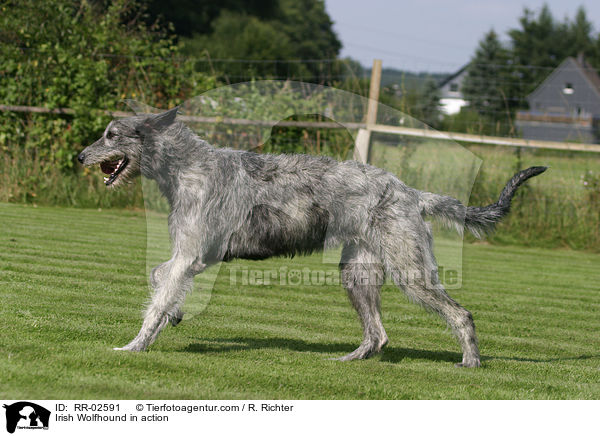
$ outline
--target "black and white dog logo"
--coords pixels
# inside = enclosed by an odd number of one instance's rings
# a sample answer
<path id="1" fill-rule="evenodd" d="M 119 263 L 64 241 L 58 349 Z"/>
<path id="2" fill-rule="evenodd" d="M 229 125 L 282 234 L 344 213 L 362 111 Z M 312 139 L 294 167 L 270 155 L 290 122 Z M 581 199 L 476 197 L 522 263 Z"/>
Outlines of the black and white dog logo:
<path id="1" fill-rule="evenodd" d="M 14 433 L 17 428 L 22 429 L 48 429 L 51 412 L 48 410 L 34 403 L 22 401 L 23 402 L 17 402 L 10 405 L 2 405 L 6 410 L 6 428 L 9 433 Z"/>

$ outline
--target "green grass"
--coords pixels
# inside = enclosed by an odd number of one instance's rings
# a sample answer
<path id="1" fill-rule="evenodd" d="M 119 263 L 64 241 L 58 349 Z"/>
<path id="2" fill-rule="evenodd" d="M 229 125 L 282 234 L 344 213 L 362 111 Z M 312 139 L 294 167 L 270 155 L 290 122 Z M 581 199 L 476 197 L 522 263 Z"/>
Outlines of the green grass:
<path id="1" fill-rule="evenodd" d="M 136 334 L 141 322 L 141 309 L 147 296 L 146 271 L 146 224 L 142 212 L 106 211 L 33 207 L 0 204 L 0 297 L 0 395 L 5 398 L 68 399 L 97 398 L 228 399 L 251 398 L 320 399 L 600 399 L 600 254 L 468 243 L 464 248 L 463 288 L 450 293 L 475 314 L 484 366 L 473 370 L 458 369 L 452 365 L 461 359 L 458 346 L 443 322 L 407 301 L 401 292 L 388 285 L 383 289 L 383 315 L 390 342 L 384 354 L 366 361 L 343 363 L 326 359 L 352 351 L 360 342 L 360 326 L 340 286 L 244 285 L 230 282 L 229 268 L 277 269 L 281 267 L 322 269 L 334 267 L 323 264 L 319 256 L 258 262 L 236 262 L 221 269 L 207 309 L 174 327 L 166 328 L 149 352 L 134 354 L 111 351 L 112 346 L 122 346 Z"/>

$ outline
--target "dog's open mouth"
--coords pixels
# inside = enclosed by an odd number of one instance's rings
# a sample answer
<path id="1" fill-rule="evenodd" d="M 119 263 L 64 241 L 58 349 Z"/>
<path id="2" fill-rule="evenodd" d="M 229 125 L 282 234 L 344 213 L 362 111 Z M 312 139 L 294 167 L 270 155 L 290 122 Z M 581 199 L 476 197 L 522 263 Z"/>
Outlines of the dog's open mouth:
<path id="1" fill-rule="evenodd" d="M 115 182 L 119 175 L 126 167 L 129 161 L 125 155 L 122 159 L 110 161 L 111 160 L 103 161 L 100 165 L 102 172 L 108 175 L 107 177 L 104 177 L 104 182 L 106 186 L 109 186 Z"/>

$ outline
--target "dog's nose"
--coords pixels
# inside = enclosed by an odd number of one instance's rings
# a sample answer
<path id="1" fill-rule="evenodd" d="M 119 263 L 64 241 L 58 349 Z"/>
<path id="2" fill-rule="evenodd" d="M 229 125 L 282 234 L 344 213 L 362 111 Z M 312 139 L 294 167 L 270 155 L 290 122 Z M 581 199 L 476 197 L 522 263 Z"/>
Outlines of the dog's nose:
<path id="1" fill-rule="evenodd" d="M 79 154 L 77 158 L 78 161 L 83 164 L 85 157 L 84 153 L 83 152 Z"/>

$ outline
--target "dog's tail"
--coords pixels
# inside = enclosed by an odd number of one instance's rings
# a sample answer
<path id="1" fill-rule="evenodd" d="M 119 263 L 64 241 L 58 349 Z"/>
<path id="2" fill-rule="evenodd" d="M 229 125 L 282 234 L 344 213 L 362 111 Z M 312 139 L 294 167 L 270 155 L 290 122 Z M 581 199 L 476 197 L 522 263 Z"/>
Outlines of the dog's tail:
<path id="1" fill-rule="evenodd" d="M 476 237 L 480 238 L 494 230 L 496 224 L 509 213 L 512 199 L 518 187 L 527 180 L 544 172 L 548 168 L 543 166 L 535 166 L 516 173 L 505 186 L 496 203 L 483 207 L 467 207 L 454 198 L 426 192 L 421 193 L 420 206 L 423 215 L 436 217 L 449 224 L 453 225 L 461 234 L 464 227 Z"/>

